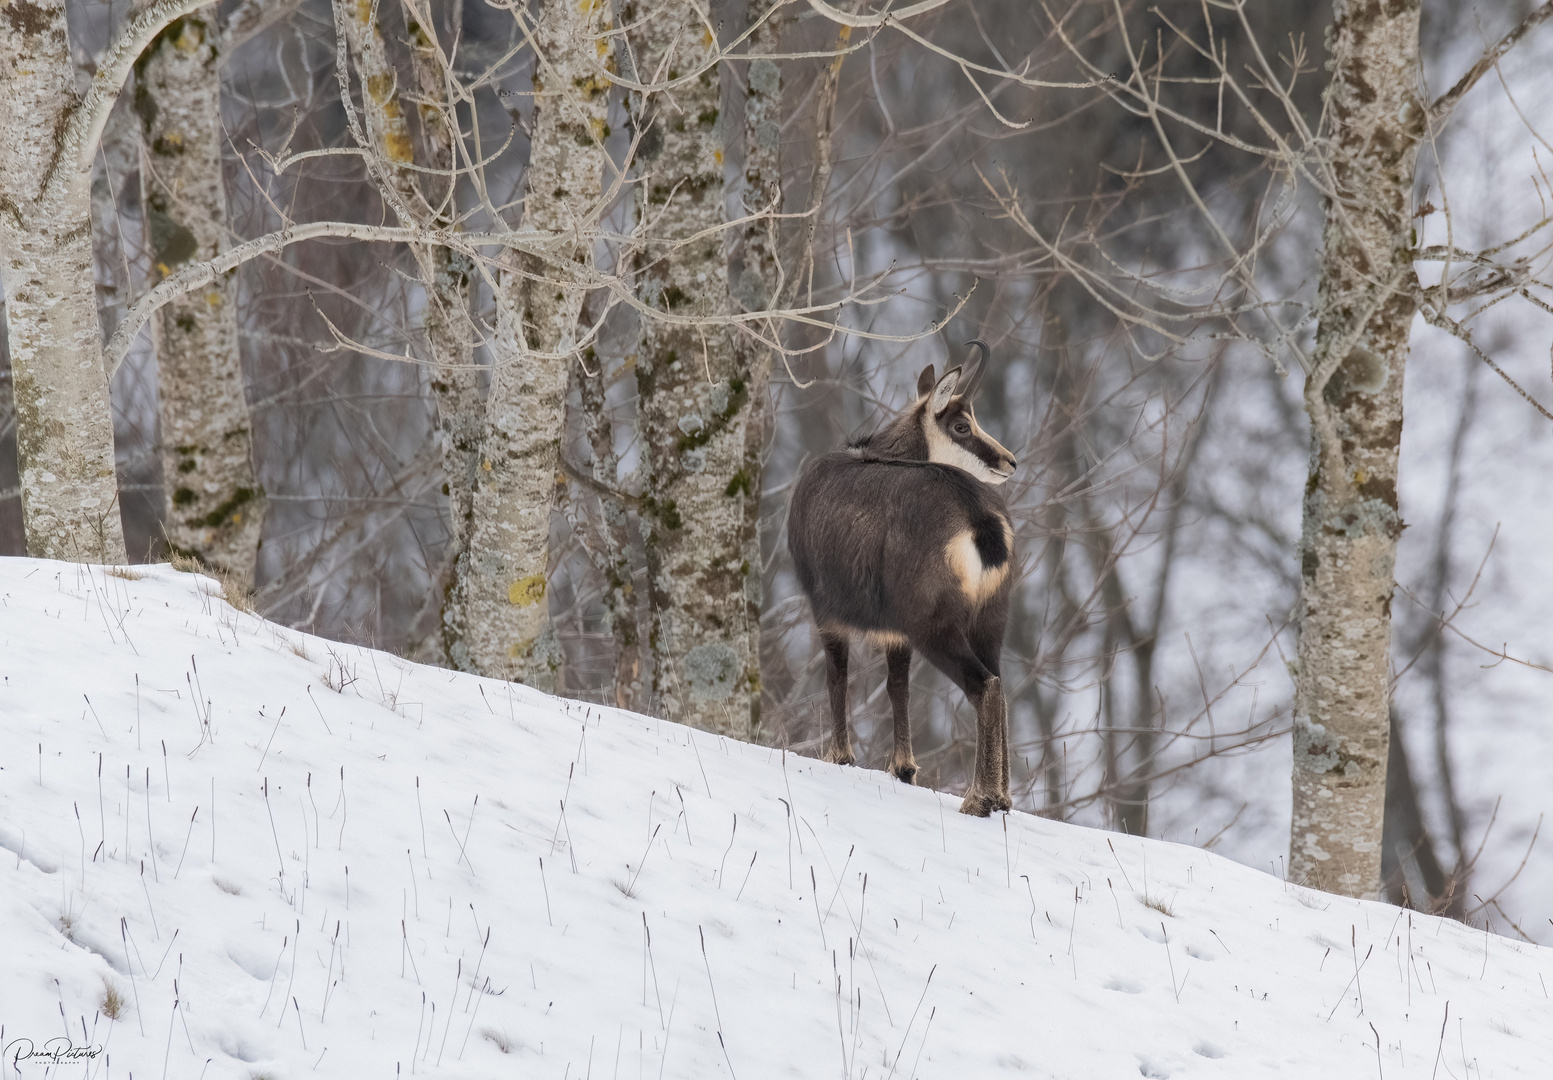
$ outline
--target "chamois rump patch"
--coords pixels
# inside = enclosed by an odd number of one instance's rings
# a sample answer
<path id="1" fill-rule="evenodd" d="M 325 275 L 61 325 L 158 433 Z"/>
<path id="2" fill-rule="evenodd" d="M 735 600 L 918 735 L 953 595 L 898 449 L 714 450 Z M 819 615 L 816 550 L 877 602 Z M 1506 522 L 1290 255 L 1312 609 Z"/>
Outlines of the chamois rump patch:
<path id="1" fill-rule="evenodd" d="M 958 579 L 967 600 L 979 607 L 997 594 L 1008 577 L 1011 567 L 1012 529 L 1007 519 L 998 522 L 999 529 L 966 529 L 959 532 L 945 545 L 945 561 Z"/>

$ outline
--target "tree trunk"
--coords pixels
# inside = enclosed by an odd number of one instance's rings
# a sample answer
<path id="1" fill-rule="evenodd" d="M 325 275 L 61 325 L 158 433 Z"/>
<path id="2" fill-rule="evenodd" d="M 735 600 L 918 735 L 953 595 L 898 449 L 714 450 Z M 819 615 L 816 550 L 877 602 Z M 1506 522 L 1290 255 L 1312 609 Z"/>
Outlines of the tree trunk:
<path id="1" fill-rule="evenodd" d="M 645 318 L 637 364 L 639 427 L 645 464 L 642 521 L 648 568 L 655 707 L 669 719 L 749 740 L 758 723 L 760 562 L 751 556 L 752 512 L 757 480 L 748 470 L 753 389 L 746 358 L 724 326 L 673 324 Z M 730 307 L 724 246 L 720 234 L 702 235 L 693 245 L 683 242 L 725 222 L 720 72 L 712 67 L 657 95 L 632 94 L 632 117 L 641 134 L 637 212 L 642 246 L 637 255 L 638 293 L 646 305 L 678 315 L 725 315 Z M 641 81 L 676 80 L 708 63 L 717 48 L 714 33 L 695 3 L 679 0 L 655 4 L 626 3 L 621 10 L 635 78 Z"/>
<path id="2" fill-rule="evenodd" d="M 484 416 L 479 373 L 474 363 L 469 300 L 472 265 L 467 257 L 448 248 L 435 247 L 419 259 L 426 277 L 426 306 L 421 319 L 434 369 L 431 383 L 437 406 L 451 527 L 439 587 L 445 603 L 448 582 L 458 559 L 467 549 Z M 454 105 L 447 98 L 447 74 L 428 0 L 405 0 L 403 6 L 411 53 L 411 70 L 417 94 L 421 159 L 432 174 L 420 174 L 419 183 L 431 221 L 440 227 L 451 227 L 456 214 L 454 170 L 457 164 Z"/>
<path id="3" fill-rule="evenodd" d="M 164 483 L 164 531 L 169 547 L 235 576 L 251 589 L 267 500 L 255 474 L 251 423 L 240 360 L 235 277 L 227 274 L 201 290 L 176 298 L 161 309 L 158 353 L 160 436 Z M 228 247 L 230 234 L 222 168 L 224 133 L 220 108 L 220 51 L 213 7 L 174 22 L 151 45 L 138 62 L 135 108 L 144 126 L 147 165 L 143 185 L 153 268 L 163 278 L 186 262 L 212 258 Z"/>
<path id="4" fill-rule="evenodd" d="M 783 72 L 780 62 L 767 57 L 780 51 L 782 37 L 793 20 L 791 6 L 774 8 L 774 0 L 761 0 L 750 5 L 750 21 L 766 16 L 749 36 L 744 140 L 745 213 L 782 213 L 784 191 L 781 148 Z M 744 591 L 745 615 L 750 631 L 750 737 L 758 736 L 762 686 L 759 679 L 760 641 L 764 557 L 759 529 L 765 453 L 771 437 L 772 417 L 769 387 L 774 354 L 770 348 L 747 335 L 736 339 L 737 358 L 747 372 L 749 410 L 744 435 L 743 458 L 735 475 L 743 478 L 740 526 L 741 566 L 749 568 Z M 744 228 L 736 304 L 746 312 L 779 307 L 784 281 L 778 259 L 781 238 L 780 223 L 774 216 L 758 217 Z M 774 324 L 760 328 L 767 335 L 778 336 L 781 328 Z"/>
<path id="5" fill-rule="evenodd" d="M 1379 887 L 1388 738 L 1389 655 L 1395 552 L 1402 525 L 1397 510 L 1398 452 L 1402 427 L 1403 373 L 1415 307 L 1409 209 L 1419 137 L 1424 133 L 1427 104 L 1419 99 L 1418 0 L 1385 4 L 1338 0 L 1329 40 L 1334 72 L 1328 92 L 1332 195 L 1327 200 L 1314 367 L 1304 390 L 1313 443 L 1301 538 L 1302 581 L 1295 699 L 1291 878 L 1314 888 L 1372 898 Z"/>
<path id="6" fill-rule="evenodd" d="M 1381 862 L 1385 900 L 1396 905 L 1462 919 L 1466 882 L 1457 882 L 1455 875 L 1447 875 L 1439 861 L 1434 842 L 1427 829 L 1397 716 L 1393 710 L 1390 720 L 1384 843 Z"/>
<path id="7" fill-rule="evenodd" d="M 105 337 L 111 336 L 124 314 L 144 275 L 130 262 L 146 243 L 141 229 L 142 209 L 139 122 L 125 101 L 111 111 L 92 173 L 92 209 L 93 245 L 97 277 L 97 304 L 99 324 Z"/>
<path id="8" fill-rule="evenodd" d="M 445 623 L 451 659 L 460 668 L 515 679 L 545 690 L 555 690 L 561 657 L 548 606 L 549 535 L 564 421 L 565 388 L 585 289 L 554 267 L 528 256 L 515 256 L 516 267 L 503 272 L 498 282 L 496 342 L 473 500 L 468 552 L 457 561 Z M 538 51 L 531 156 L 526 176 L 525 227 L 562 231 L 582 225 L 577 247 L 559 254 L 584 264 L 591 259 L 591 232 L 584 226 L 596 216 L 605 160 L 609 82 L 595 72 L 602 34 L 610 28 L 607 4 L 553 0 L 542 7 L 534 36 Z"/>
<path id="9" fill-rule="evenodd" d="M 455 105 L 447 99 L 447 74 L 429 0 L 404 0 L 403 7 L 419 121 L 420 156 L 427 173 L 415 170 L 415 145 L 398 88 L 398 74 L 389 57 L 371 5 L 339 2 L 339 15 L 360 82 L 365 141 L 373 156 L 367 169 L 403 224 L 447 229 L 456 217 Z M 497 671 L 471 667 L 460 608 L 456 605 L 458 568 L 467 562 L 474 521 L 474 496 L 484 437 L 485 405 L 480 396 L 480 374 L 474 363 L 469 300 L 473 267 L 467 257 L 448 248 L 412 246 L 427 295 L 422 324 L 433 368 L 431 387 L 435 397 L 449 511 L 449 536 L 437 582 L 439 620 L 436 633 L 443 662 L 466 670 Z"/>
<path id="10" fill-rule="evenodd" d="M 613 663 L 612 688 L 616 707 L 636 711 L 643 689 L 643 654 L 640 629 L 640 606 L 634 580 L 632 533 L 629 514 L 624 499 L 611 493 L 617 486 L 619 461 L 614 445 L 614 426 L 606 398 L 607 385 L 601 361 L 590 348 L 574 370 L 586 434 L 591 452 L 591 475 L 601 489 L 598 494 L 602 521 L 598 545 L 588 545 L 596 566 L 605 580 L 601 599 L 612 640 Z M 591 375 L 583 367 L 584 362 L 595 369 Z"/>
<path id="11" fill-rule="evenodd" d="M 7 327 L 18 428 L 18 453 L 28 554 L 35 556 L 93 562 L 124 562 L 126 558 L 117 495 L 108 374 L 103 366 L 93 281 L 90 171 L 80 171 L 61 138 L 70 112 L 79 105 L 63 0 L 9 5 L 0 26 L 0 226 Z"/>

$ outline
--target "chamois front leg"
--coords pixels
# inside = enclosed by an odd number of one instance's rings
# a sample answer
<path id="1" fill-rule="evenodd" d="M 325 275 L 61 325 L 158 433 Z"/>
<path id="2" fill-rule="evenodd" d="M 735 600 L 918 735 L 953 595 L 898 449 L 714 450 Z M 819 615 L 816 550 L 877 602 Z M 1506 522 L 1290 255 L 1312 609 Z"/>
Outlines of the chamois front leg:
<path id="1" fill-rule="evenodd" d="M 847 686 L 849 651 L 849 640 L 845 635 L 832 632 L 821 632 L 827 660 L 827 687 L 832 717 L 832 733 L 824 759 L 838 764 L 849 765 L 856 761 L 850 744 L 847 711 Z"/>
<path id="2" fill-rule="evenodd" d="M 909 677 L 912 647 L 903 644 L 889 647 L 886 654 L 887 664 L 887 688 L 893 716 L 894 746 L 889 765 L 890 771 L 906 784 L 914 784 L 918 767 L 912 749 L 911 731 L 908 711 Z"/>

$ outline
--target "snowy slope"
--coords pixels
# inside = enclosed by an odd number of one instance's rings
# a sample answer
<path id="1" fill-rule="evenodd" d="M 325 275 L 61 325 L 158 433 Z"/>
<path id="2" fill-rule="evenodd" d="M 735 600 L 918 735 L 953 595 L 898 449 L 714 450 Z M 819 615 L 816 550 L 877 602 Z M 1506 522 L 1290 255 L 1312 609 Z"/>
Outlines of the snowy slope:
<path id="1" fill-rule="evenodd" d="M 436 1075 L 478 1077 L 1222 1077 L 1542 1077 L 1553 1063 L 1553 953 L 1389 907 L 1313 894 L 1193 848 L 1115 836 L 1020 815 L 976 821 L 956 814 L 957 798 L 901 785 L 879 772 L 837 767 L 312 638 L 230 609 L 209 580 L 152 566 L 136 581 L 66 564 L 0 559 L 0 1011 L 8 1076 L 43 1076 L 44 1059 L 15 1060 L 28 1045 L 103 1049 L 78 1075 L 188 1078 Z M 106 983 L 126 999 L 116 1022 L 100 1012 Z"/>

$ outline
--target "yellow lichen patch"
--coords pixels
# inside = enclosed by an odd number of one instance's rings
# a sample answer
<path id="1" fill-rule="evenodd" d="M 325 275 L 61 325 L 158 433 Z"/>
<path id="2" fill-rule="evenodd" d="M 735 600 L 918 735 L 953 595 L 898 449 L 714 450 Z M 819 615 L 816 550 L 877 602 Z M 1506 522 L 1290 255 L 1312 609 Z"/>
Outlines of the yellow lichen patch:
<path id="1" fill-rule="evenodd" d="M 483 470 L 488 472 L 492 471 L 492 463 L 487 459 L 482 462 L 482 466 Z"/>
<path id="2" fill-rule="evenodd" d="M 714 156 L 716 163 L 719 167 L 722 166 L 724 159 L 724 155 L 722 149 L 714 150 Z"/>
<path id="3" fill-rule="evenodd" d="M 168 131 L 161 136 L 162 141 L 169 146 L 174 148 L 182 146 L 184 141 L 181 132 L 173 131 Z"/>
<path id="4" fill-rule="evenodd" d="M 535 638 L 529 638 L 514 644 L 508 648 L 507 653 L 508 657 L 515 659 L 530 656 Z"/>
<path id="5" fill-rule="evenodd" d="M 390 159 L 399 162 L 410 162 L 413 158 L 413 144 L 408 133 L 403 126 L 395 126 L 386 136 L 386 150 Z"/>
<path id="6" fill-rule="evenodd" d="M 533 606 L 545 598 L 547 584 L 543 573 L 536 573 L 512 582 L 507 595 L 511 604 L 521 607 Z"/>
<path id="7" fill-rule="evenodd" d="M 373 5 L 372 0 L 357 0 L 356 7 L 356 18 L 359 23 L 364 26 L 370 26 L 371 20 Z"/>
<path id="8" fill-rule="evenodd" d="M 703 46 L 711 46 L 715 40 L 709 28 L 703 31 Z"/>
<path id="9" fill-rule="evenodd" d="M 208 306 L 213 307 L 220 307 L 224 302 L 220 292 L 212 290 L 206 293 L 204 297 Z"/>
<path id="10" fill-rule="evenodd" d="M 607 123 L 601 118 L 595 117 L 590 120 L 590 125 L 594 138 L 601 142 L 609 135 L 609 128 Z"/>
<path id="11" fill-rule="evenodd" d="M 174 43 L 176 48 L 186 53 L 192 53 L 198 49 L 203 42 L 203 25 L 186 19 Z"/>
<path id="12" fill-rule="evenodd" d="M 366 81 L 366 87 L 373 101 L 381 105 L 390 98 L 393 88 L 393 77 L 386 73 L 377 73 L 369 77 Z"/>

